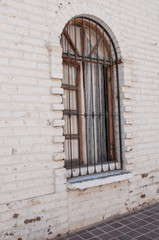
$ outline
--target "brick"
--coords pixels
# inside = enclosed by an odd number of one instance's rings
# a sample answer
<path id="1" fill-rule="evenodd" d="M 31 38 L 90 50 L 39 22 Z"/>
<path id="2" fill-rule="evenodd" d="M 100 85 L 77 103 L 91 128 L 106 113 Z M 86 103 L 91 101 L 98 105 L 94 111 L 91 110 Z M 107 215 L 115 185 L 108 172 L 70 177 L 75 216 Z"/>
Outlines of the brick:
<path id="1" fill-rule="evenodd" d="M 124 93 L 124 96 L 122 96 L 126 99 L 131 99 L 132 97 L 133 96 L 129 93 Z"/>
<path id="2" fill-rule="evenodd" d="M 61 127 L 65 125 L 65 121 L 63 120 L 59 120 L 61 119 L 57 120 L 53 120 L 53 126 L 56 127 Z"/>
<path id="3" fill-rule="evenodd" d="M 63 88 L 51 88 L 51 93 L 54 94 L 60 95 L 64 94 L 64 92 Z"/>
<path id="4" fill-rule="evenodd" d="M 52 110 L 57 111 L 64 110 L 64 108 L 63 104 L 52 104 Z"/>
<path id="5" fill-rule="evenodd" d="M 131 125 L 133 124 L 133 119 L 131 119 L 125 118 L 124 120 L 124 124 Z"/>
<path id="6" fill-rule="evenodd" d="M 63 136 L 54 136 L 53 138 L 53 142 L 56 143 L 63 143 L 65 139 L 65 137 Z"/>
<path id="7" fill-rule="evenodd" d="M 63 152 L 56 152 L 58 153 L 54 153 L 53 159 L 56 161 L 59 160 L 63 160 L 65 157 L 65 153 Z"/>
<path id="8" fill-rule="evenodd" d="M 130 105 L 126 106 L 123 107 L 123 111 L 127 112 L 131 112 L 132 110 L 132 106 L 128 106 Z"/>
<path id="9" fill-rule="evenodd" d="M 134 136 L 133 132 L 129 132 L 124 134 L 125 136 L 125 138 L 130 139 L 132 139 Z"/>

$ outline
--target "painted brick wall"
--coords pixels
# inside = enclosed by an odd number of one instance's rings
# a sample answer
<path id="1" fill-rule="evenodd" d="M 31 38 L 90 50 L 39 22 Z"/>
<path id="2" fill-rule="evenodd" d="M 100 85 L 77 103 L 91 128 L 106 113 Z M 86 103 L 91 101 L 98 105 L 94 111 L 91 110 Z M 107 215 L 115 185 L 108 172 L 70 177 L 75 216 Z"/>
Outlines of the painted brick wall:
<path id="1" fill-rule="evenodd" d="M 59 234 L 63 234 L 107 218 L 159 200 L 159 149 L 159 65 L 159 0 L 136 0 L 132 1 L 124 0 L 119 1 L 73 0 L 68 1 L 38 0 L 0 0 L 0 7 L 0 239 L 25 240 L 38 240 L 50 239 Z M 67 190 L 66 183 L 66 171 L 63 167 L 64 163 L 62 121 L 62 91 L 61 87 L 62 71 L 62 65 L 60 41 L 60 35 L 67 21 L 80 14 L 86 14 L 99 22 L 112 31 L 118 50 L 123 62 L 120 66 L 120 82 L 123 143 L 123 158 L 126 169 L 133 171 L 134 177 L 127 181 L 81 190 Z"/>

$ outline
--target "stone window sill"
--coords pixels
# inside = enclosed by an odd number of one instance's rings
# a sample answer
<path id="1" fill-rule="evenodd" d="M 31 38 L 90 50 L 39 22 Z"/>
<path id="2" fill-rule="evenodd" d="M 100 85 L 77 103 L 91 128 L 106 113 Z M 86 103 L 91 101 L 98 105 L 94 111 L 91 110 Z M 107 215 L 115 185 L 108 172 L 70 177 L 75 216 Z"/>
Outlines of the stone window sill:
<path id="1" fill-rule="evenodd" d="M 67 185 L 68 189 L 84 189 L 98 186 L 102 185 L 109 184 L 126 180 L 130 179 L 133 175 L 133 173 L 129 171 L 123 170 L 118 170 L 114 171 L 101 173 L 98 173 L 90 175 L 77 177 L 67 179 Z"/>

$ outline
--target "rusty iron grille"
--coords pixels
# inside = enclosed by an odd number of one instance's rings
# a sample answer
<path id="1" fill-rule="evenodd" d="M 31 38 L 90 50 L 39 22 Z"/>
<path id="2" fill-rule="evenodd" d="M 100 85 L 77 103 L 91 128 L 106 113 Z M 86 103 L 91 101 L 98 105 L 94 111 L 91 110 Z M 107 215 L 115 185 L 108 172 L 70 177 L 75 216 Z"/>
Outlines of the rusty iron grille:
<path id="1" fill-rule="evenodd" d="M 122 169 L 122 160 L 120 112 L 119 80 L 118 67 L 119 62 L 115 45 L 109 33 L 98 23 L 88 18 L 81 17 L 72 20 L 66 25 L 63 31 L 61 41 L 63 52 L 63 75 L 62 86 L 64 90 L 63 102 L 64 106 L 63 116 L 65 121 L 64 132 L 65 139 L 64 148 L 66 155 L 65 162 L 65 166 L 68 170 L 68 177 L 72 177 L 97 173 L 98 172 L 102 172 Z"/>

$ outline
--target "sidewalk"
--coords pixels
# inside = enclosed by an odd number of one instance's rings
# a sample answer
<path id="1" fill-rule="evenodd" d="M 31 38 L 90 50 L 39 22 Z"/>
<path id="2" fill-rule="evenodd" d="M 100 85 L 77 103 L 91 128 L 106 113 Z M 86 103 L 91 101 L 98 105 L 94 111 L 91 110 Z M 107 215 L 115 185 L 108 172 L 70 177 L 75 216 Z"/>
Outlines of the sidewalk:
<path id="1" fill-rule="evenodd" d="M 86 239 L 93 240 L 144 240 L 159 240 L 159 203 L 157 203 L 152 205 L 138 211 L 134 211 L 134 212 L 122 215 L 110 221 L 106 221 L 99 224 L 97 224 L 92 227 L 86 229 L 61 238 L 58 240 L 82 240 Z"/>

